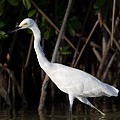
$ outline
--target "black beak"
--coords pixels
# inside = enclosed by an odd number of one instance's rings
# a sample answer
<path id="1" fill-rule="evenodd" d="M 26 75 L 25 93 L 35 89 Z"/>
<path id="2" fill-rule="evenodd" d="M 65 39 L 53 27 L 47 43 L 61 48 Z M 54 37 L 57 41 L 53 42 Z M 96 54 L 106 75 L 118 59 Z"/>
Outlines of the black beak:
<path id="1" fill-rule="evenodd" d="M 11 31 L 9 31 L 5 34 L 9 34 L 17 31 L 20 30 L 21 27 L 17 27 Z"/>

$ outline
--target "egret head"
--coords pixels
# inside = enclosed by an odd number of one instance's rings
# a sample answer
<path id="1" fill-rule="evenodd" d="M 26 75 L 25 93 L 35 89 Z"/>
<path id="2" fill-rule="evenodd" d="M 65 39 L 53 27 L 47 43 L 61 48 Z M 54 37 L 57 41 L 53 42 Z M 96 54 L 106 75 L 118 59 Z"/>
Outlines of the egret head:
<path id="1" fill-rule="evenodd" d="M 24 29 L 33 27 L 35 23 L 32 19 L 28 18 L 25 19 L 20 23 L 18 27 L 21 29 Z"/>
<path id="2" fill-rule="evenodd" d="M 30 18 L 28 18 L 24 19 L 14 30 L 8 32 L 7 34 L 12 33 L 21 29 L 31 28 L 35 25 L 36 25 L 35 21 Z"/>

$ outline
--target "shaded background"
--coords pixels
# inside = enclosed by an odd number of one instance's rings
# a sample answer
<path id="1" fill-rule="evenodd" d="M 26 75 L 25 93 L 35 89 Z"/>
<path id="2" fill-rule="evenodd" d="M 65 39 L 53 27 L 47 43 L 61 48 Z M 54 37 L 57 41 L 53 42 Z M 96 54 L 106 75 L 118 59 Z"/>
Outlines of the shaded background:
<path id="1" fill-rule="evenodd" d="M 1 93 L 0 102 L 0 107 L 2 108 L 6 107 L 6 103 L 9 107 L 12 104 L 16 106 L 21 106 L 21 104 L 27 104 L 31 106 L 38 106 L 41 92 L 42 83 L 46 74 L 41 70 L 41 69 L 38 63 L 35 52 L 33 46 L 30 49 L 30 42 L 32 45 L 32 35 L 30 30 L 19 31 L 11 34 L 7 35 L 5 33 L 15 28 L 15 26 L 19 24 L 21 20 L 27 17 L 33 18 L 37 22 L 40 29 L 41 29 L 42 39 L 41 43 L 43 47 L 45 54 L 49 61 L 51 60 L 54 49 L 58 35 L 57 31 L 48 21 L 47 17 L 52 20 L 55 25 L 60 28 L 62 23 L 68 2 L 67 0 L 35 0 L 31 2 L 30 0 L 0 0 L 0 64 L 0 95 Z M 85 71 L 97 77 L 102 81 L 112 85 L 119 89 L 120 67 L 120 31 L 119 27 L 120 7 L 120 1 L 116 0 L 116 3 L 114 7 L 113 0 L 73 0 L 72 6 L 67 23 L 65 29 L 65 35 L 72 44 L 74 48 L 64 39 L 62 39 L 56 58 L 56 62 L 60 63 L 80 69 Z M 49 81 L 47 89 L 48 95 L 47 93 L 46 104 L 49 105 L 53 102 L 58 103 L 67 103 L 68 100 L 66 95 L 60 91 Z M 106 104 L 109 98 L 100 98 L 100 100 Z M 118 98 L 113 98 L 109 103 L 119 102 Z M 46 15 L 41 14 L 38 9 L 42 10 Z M 81 55 L 81 49 L 85 46 L 84 50 Z M 33 4 L 34 2 L 37 6 L 37 7 Z M 115 11 L 112 10 L 115 9 Z"/>

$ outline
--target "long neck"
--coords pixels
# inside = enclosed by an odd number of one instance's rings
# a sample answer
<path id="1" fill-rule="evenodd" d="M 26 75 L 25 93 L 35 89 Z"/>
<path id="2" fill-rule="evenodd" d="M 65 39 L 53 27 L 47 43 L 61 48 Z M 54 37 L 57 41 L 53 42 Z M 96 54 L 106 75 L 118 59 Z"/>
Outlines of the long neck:
<path id="1" fill-rule="evenodd" d="M 30 29 L 32 30 L 34 37 L 34 47 L 37 57 L 39 64 L 43 70 L 47 73 L 51 72 L 49 71 L 50 69 L 50 63 L 46 58 L 44 54 L 41 46 L 40 45 L 41 35 L 40 31 L 37 26 L 38 25 L 33 25 L 35 26 Z"/>

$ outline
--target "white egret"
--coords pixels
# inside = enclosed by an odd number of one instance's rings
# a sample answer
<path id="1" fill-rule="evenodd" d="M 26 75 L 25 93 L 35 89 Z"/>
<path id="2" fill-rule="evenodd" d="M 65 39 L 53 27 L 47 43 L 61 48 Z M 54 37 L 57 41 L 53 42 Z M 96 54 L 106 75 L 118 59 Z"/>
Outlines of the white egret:
<path id="1" fill-rule="evenodd" d="M 112 86 L 102 82 L 93 76 L 83 71 L 70 67 L 60 64 L 56 63 L 52 63 L 47 60 L 40 45 L 41 35 L 40 31 L 35 21 L 29 18 L 26 18 L 21 22 L 16 30 L 13 31 L 15 31 L 28 28 L 32 30 L 34 37 L 34 47 L 37 57 L 39 64 L 41 67 L 51 79 L 60 90 L 68 94 L 69 98 L 70 106 L 70 111 L 72 111 L 72 107 L 74 99 L 75 98 L 76 98 L 85 104 L 89 105 L 90 106 L 95 109 L 103 115 L 105 115 L 105 114 L 94 106 L 88 101 L 87 97 L 93 97 L 108 96 L 106 97 L 114 96 L 118 96 L 118 94 L 119 90 Z"/>

